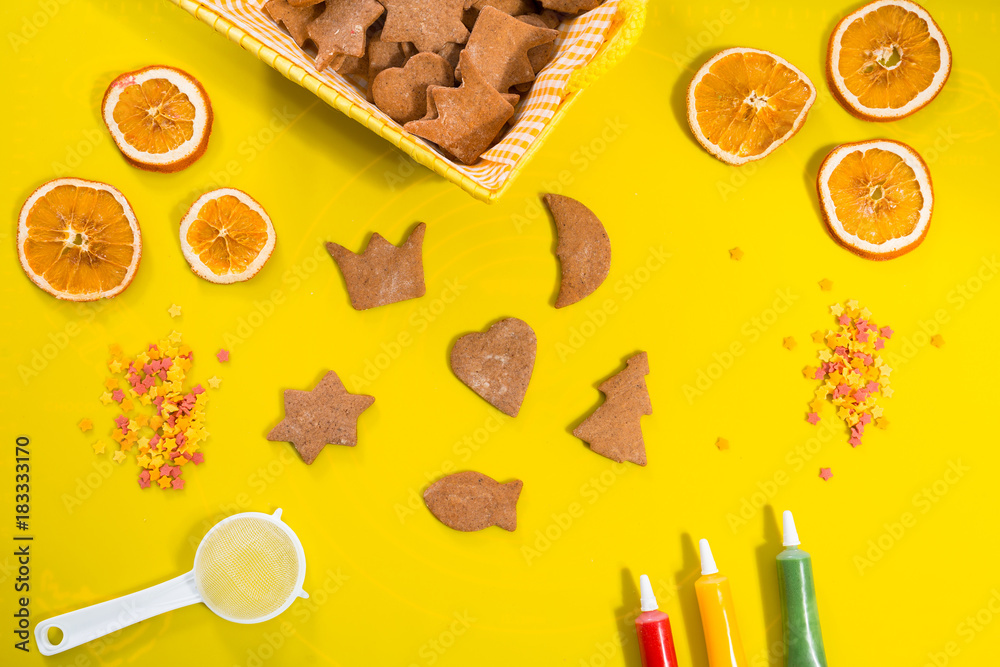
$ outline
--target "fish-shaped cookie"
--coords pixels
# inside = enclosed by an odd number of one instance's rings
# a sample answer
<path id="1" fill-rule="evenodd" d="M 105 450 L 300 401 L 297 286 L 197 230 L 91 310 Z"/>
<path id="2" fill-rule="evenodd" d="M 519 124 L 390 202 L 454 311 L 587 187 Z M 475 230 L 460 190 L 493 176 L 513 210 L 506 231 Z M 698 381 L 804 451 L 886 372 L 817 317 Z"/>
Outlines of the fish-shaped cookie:
<path id="1" fill-rule="evenodd" d="M 473 471 L 463 471 L 439 479 L 426 489 L 423 496 L 427 507 L 436 518 L 453 529 L 466 532 L 477 531 L 496 525 L 508 531 L 515 531 L 517 522 L 516 506 L 523 484 L 519 479 L 502 484 L 484 474 Z"/>

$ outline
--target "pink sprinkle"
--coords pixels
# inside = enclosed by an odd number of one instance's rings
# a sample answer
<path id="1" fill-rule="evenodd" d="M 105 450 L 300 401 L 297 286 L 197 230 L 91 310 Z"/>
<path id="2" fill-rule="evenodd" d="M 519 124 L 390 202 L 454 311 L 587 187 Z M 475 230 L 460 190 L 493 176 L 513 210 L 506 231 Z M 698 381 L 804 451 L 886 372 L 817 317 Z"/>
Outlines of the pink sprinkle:
<path id="1" fill-rule="evenodd" d="M 192 393 L 196 395 L 199 395 L 205 392 L 205 389 L 199 384 L 192 389 Z"/>
<path id="2" fill-rule="evenodd" d="M 814 375 L 814 379 L 818 379 L 816 380 L 822 379 L 825 377 L 826 373 L 822 368 L 818 368 L 820 369 L 817 369 Z"/>
<path id="3" fill-rule="evenodd" d="M 832 477 L 832 473 L 831 468 L 820 468 L 819 476 L 825 481 Z"/>
<path id="4" fill-rule="evenodd" d="M 143 489 L 149 488 L 150 484 L 148 473 L 144 472 L 146 475 L 144 479 L 141 475 L 138 480 L 138 484 L 142 490 Z"/>
<path id="5" fill-rule="evenodd" d="M 152 343 L 150 343 L 148 347 L 148 351 L 157 351 L 158 349 L 157 345 Z"/>
<path id="6" fill-rule="evenodd" d="M 851 322 L 851 318 L 845 314 L 839 317 L 838 322 L 842 325 L 849 325 Z"/>
<path id="7" fill-rule="evenodd" d="M 849 440 L 849 444 L 853 447 L 856 447 L 862 444 L 860 437 L 856 436 L 852 436 Z"/>
<path id="8" fill-rule="evenodd" d="M 162 370 L 156 375 L 160 378 L 161 381 L 166 381 L 167 379 L 167 375 L 166 371 Z"/>
<path id="9" fill-rule="evenodd" d="M 115 389 L 112 394 L 112 398 L 117 402 L 121 403 L 124 398 L 124 393 L 119 389 Z"/>
<path id="10" fill-rule="evenodd" d="M 147 374 L 151 374 L 155 370 L 152 364 L 148 363 L 142 368 L 143 372 Z"/>
<path id="11" fill-rule="evenodd" d="M 204 458 L 202 452 L 197 452 L 192 455 L 190 460 L 193 464 L 198 465 L 204 462 Z"/>
<path id="12" fill-rule="evenodd" d="M 876 350 L 880 350 L 884 348 L 884 340 L 880 338 L 880 339 L 876 340 L 875 344 L 875 348 Z"/>
<path id="13" fill-rule="evenodd" d="M 226 349 L 221 349 L 216 354 L 217 358 L 220 363 L 229 362 L 229 353 Z"/>
<path id="14" fill-rule="evenodd" d="M 176 490 L 183 490 L 185 484 L 184 480 L 180 479 L 181 478 L 177 478 L 172 480 L 172 488 Z"/>
<path id="15" fill-rule="evenodd" d="M 857 319 L 856 326 L 859 331 L 864 332 L 868 327 L 868 322 L 863 319 Z"/>
<path id="16" fill-rule="evenodd" d="M 154 434 L 154 435 L 150 440 L 150 446 L 155 446 L 160 442 L 161 438 L 162 437 L 158 434 Z"/>
<path id="17" fill-rule="evenodd" d="M 889 326 L 884 326 L 880 331 L 881 336 L 887 339 L 891 338 L 894 332 Z"/>
<path id="18" fill-rule="evenodd" d="M 186 437 L 183 433 L 179 433 L 175 438 L 176 443 L 178 446 L 182 446 L 186 441 Z"/>
<path id="19" fill-rule="evenodd" d="M 161 476 L 170 476 L 172 472 L 172 467 L 167 464 L 163 464 L 159 470 Z"/>
<path id="20" fill-rule="evenodd" d="M 807 414 L 806 420 L 813 425 L 817 424 L 821 420 L 817 413 L 811 412 Z"/>
<path id="21" fill-rule="evenodd" d="M 874 381 L 869 381 L 864 389 L 871 394 L 879 389 L 879 384 Z"/>
<path id="22" fill-rule="evenodd" d="M 872 418 L 871 419 L 871 415 L 867 413 L 863 413 L 860 418 L 860 423 L 866 425 L 870 423 Z"/>
<path id="23" fill-rule="evenodd" d="M 173 364 L 173 359 L 170 357 L 165 357 L 161 359 L 160 368 L 162 370 L 168 370 Z"/>
<path id="24" fill-rule="evenodd" d="M 837 346 L 835 349 L 835 354 L 842 357 L 847 355 L 847 350 L 845 347 L 841 346 Z"/>
<path id="25" fill-rule="evenodd" d="M 865 332 L 863 333 L 859 333 L 856 338 L 860 342 L 865 343 L 863 342 L 868 342 L 868 334 L 869 333 Z"/>
<path id="26" fill-rule="evenodd" d="M 124 415 L 120 415 L 113 420 L 123 431 L 127 431 L 127 427 L 129 423 L 129 419 Z"/>

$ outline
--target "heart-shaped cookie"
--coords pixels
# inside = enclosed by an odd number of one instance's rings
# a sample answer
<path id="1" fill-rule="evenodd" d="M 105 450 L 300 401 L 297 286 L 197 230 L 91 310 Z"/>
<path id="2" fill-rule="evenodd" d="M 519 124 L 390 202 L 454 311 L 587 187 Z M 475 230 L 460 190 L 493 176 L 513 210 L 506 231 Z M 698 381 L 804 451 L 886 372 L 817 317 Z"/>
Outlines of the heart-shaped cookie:
<path id="1" fill-rule="evenodd" d="M 432 86 L 450 87 L 454 85 L 454 68 L 446 59 L 435 53 L 426 52 L 418 54 L 407 60 L 404 66 L 385 69 L 378 74 L 372 83 L 371 92 L 374 103 L 391 118 L 401 124 L 425 117 L 427 109 L 427 87 Z"/>
<path id="2" fill-rule="evenodd" d="M 452 370 L 460 380 L 492 405 L 509 416 L 517 417 L 532 374 L 536 354 L 537 342 L 535 333 L 528 324 L 518 318 L 507 318 L 493 324 L 488 331 L 468 334 L 458 339 L 452 349 L 450 359 Z"/>

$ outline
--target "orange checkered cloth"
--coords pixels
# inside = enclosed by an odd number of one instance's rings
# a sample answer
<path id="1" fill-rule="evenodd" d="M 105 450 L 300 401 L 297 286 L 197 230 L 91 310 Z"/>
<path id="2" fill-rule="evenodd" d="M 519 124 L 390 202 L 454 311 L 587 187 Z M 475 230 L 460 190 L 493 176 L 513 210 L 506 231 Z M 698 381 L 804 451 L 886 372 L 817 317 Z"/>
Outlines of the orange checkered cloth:
<path id="1" fill-rule="evenodd" d="M 555 42 L 556 52 L 552 61 L 538 76 L 528 95 L 518 104 L 512 126 L 500 142 L 484 153 L 479 162 L 472 166 L 454 164 L 455 168 L 486 189 L 497 190 L 509 179 L 516 165 L 540 138 L 541 132 L 552 120 L 567 96 L 570 78 L 574 71 L 589 64 L 612 31 L 619 0 L 608 0 L 597 8 L 565 22 L 559 26 L 559 36 Z M 216 13 L 314 76 L 337 92 L 404 134 L 402 128 L 367 100 L 362 88 L 363 81 L 354 82 L 329 68 L 321 72 L 316 71 L 311 57 L 302 50 L 283 29 L 276 25 L 263 11 L 263 0 L 199 0 L 200 4 Z M 422 139 L 414 137 L 418 141 L 434 148 Z"/>

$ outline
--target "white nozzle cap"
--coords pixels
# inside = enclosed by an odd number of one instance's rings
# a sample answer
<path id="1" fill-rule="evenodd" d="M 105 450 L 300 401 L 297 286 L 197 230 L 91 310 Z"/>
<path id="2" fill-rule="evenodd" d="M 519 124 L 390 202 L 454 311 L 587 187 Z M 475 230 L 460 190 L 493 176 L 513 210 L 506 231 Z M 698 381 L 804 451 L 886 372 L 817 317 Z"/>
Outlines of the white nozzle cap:
<path id="1" fill-rule="evenodd" d="M 798 546 L 800 543 L 791 511 L 785 510 L 783 513 L 783 546 Z"/>
<path id="2" fill-rule="evenodd" d="M 701 562 L 701 575 L 707 575 L 716 573 L 719 571 L 717 567 L 707 539 L 701 539 L 699 542 L 699 546 Z"/>
<path id="3" fill-rule="evenodd" d="M 651 584 L 647 575 L 643 574 L 640 577 L 641 612 L 657 610 L 658 606 Z"/>

